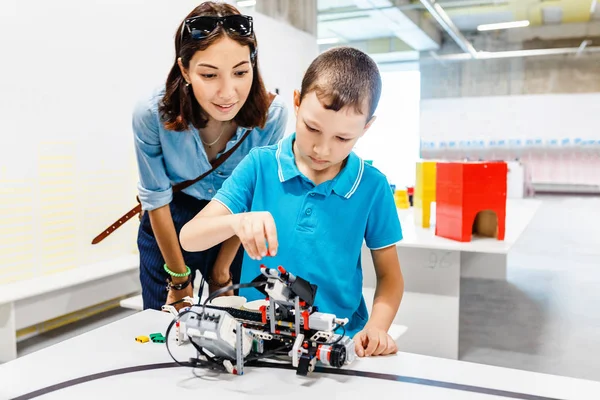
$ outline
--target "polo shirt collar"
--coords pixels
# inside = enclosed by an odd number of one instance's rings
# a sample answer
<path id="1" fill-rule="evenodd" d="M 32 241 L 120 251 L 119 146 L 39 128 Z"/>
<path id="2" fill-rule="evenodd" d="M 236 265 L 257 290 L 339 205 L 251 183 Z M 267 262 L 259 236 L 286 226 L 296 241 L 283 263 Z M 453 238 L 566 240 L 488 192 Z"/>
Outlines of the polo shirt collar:
<path id="1" fill-rule="evenodd" d="M 351 152 L 347 159 L 346 165 L 331 182 L 331 190 L 340 196 L 349 199 L 355 192 L 361 181 L 364 169 L 364 161 L 353 152 Z M 280 142 L 276 152 L 276 156 L 278 168 L 278 175 L 279 179 L 282 183 L 302 175 L 296 165 L 293 150 L 293 143 L 296 135 L 295 133 L 283 138 Z"/>
<path id="2" fill-rule="evenodd" d="M 282 183 L 301 175 L 301 173 L 296 166 L 295 159 L 293 152 L 293 143 L 295 139 L 295 133 L 281 139 L 276 152 L 276 156 L 278 168 L 278 175 L 279 179 Z"/>
<path id="3" fill-rule="evenodd" d="M 346 160 L 346 164 L 339 174 L 334 178 L 333 191 L 340 196 L 349 199 L 356 191 L 362 179 L 364 168 L 364 161 L 352 151 Z"/>

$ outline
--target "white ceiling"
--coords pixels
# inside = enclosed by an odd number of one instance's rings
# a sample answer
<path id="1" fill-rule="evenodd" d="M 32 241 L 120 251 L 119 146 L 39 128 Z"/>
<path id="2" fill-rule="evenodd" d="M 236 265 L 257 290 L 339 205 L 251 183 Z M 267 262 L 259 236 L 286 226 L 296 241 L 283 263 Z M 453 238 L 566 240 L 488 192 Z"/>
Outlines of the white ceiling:
<path id="1" fill-rule="evenodd" d="M 317 0 L 318 4 L 318 11 L 324 11 L 328 9 L 345 8 L 343 7 L 355 8 L 353 7 L 364 8 L 380 7 L 384 6 L 391 5 L 390 1 L 386 0 L 322 0 Z"/>
<path id="2" fill-rule="evenodd" d="M 423 51 L 428 50 L 437 50 L 439 46 L 435 39 L 430 36 L 402 12 L 398 9 L 393 7 L 391 0 L 318 0 L 319 15 L 318 30 L 318 39 L 325 39 L 337 38 L 342 42 L 362 41 L 379 38 L 397 37 L 413 48 Z M 345 8 L 349 11 L 333 14 L 326 14 L 328 9 L 338 9 Z M 372 9 L 380 7 L 390 7 L 383 10 Z"/>
<path id="3" fill-rule="evenodd" d="M 357 14 L 351 19 L 340 19 L 333 21 L 319 21 L 318 26 L 318 38 L 339 38 L 348 41 L 353 41 L 393 36 L 393 32 L 388 26 L 388 21 L 379 16 L 366 12 L 361 14 Z"/>
<path id="4" fill-rule="evenodd" d="M 452 16 L 451 21 L 462 31 L 472 31 L 476 30 L 478 25 L 487 24 L 499 23 L 516 20 L 515 19 L 514 13 L 510 11 L 504 11 L 500 12 L 495 12 L 475 14 L 465 14 Z"/>
<path id="5" fill-rule="evenodd" d="M 319 13 L 318 32 L 318 38 L 337 38 L 343 41 L 358 41 L 386 37 L 397 37 L 418 50 L 434 49 L 439 46 L 426 35 L 406 16 L 405 12 L 390 6 L 403 2 L 398 0 L 393 2 L 389 0 L 317 0 Z M 444 9 L 448 10 L 452 21 L 460 31 L 475 31 L 478 25 L 511 21 L 519 18 L 515 13 L 516 5 L 526 1 L 534 8 L 538 1 L 542 2 L 541 14 L 543 25 L 561 25 L 564 16 L 566 4 L 581 9 L 589 10 L 592 0 L 569 0 L 578 3 L 567 3 L 563 0 L 554 0 L 556 5 L 549 0 L 494 0 L 496 4 L 500 6 L 497 12 L 487 7 L 487 12 L 479 12 L 475 6 L 468 8 L 453 8 L 449 5 Z M 444 7 L 444 3 L 454 5 L 461 4 L 486 3 L 486 1 L 462 0 L 443 0 L 438 3 Z M 590 19 L 595 22 L 600 20 L 600 0 L 598 0 L 596 8 Z M 371 10 L 375 7 L 391 7 L 384 10 Z M 431 23 L 437 30 L 441 29 L 436 22 Z M 416 34 L 416 38 L 412 39 L 408 32 Z M 414 5 L 418 5 L 419 1 L 413 1 Z M 335 10 L 343 13 L 331 13 Z M 403 0 L 407 5 L 410 0 Z M 493 2 L 489 0 L 488 4 Z"/>
<path id="6" fill-rule="evenodd" d="M 439 50 L 441 26 L 425 13 L 418 0 L 317 0 L 319 13 L 318 18 L 318 39 L 337 39 L 335 43 L 323 44 L 322 48 L 348 43 L 363 49 L 379 61 L 390 63 L 418 59 L 419 53 Z M 444 0 L 438 2 L 447 11 L 452 22 L 461 32 L 474 32 L 479 25 L 514 21 L 523 17 L 524 10 L 535 16 L 535 9 L 539 14 L 537 20 L 528 28 L 509 31 L 509 36 L 513 42 L 523 41 L 526 37 L 547 39 L 592 37 L 600 34 L 600 24 L 595 22 L 600 20 L 600 0 L 593 15 L 589 14 L 591 0 L 554 0 Z M 399 8 L 393 6 L 402 4 Z"/>

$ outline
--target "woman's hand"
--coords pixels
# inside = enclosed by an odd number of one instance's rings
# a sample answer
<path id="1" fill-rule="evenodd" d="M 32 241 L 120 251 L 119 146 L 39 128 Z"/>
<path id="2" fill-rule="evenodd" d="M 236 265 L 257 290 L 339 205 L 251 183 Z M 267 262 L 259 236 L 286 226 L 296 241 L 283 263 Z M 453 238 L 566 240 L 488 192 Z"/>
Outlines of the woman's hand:
<path id="1" fill-rule="evenodd" d="M 232 227 L 236 236 L 239 238 L 245 250 L 253 260 L 260 260 L 267 255 L 276 256 L 278 246 L 276 226 L 272 215 L 268 212 L 247 212 L 249 213 L 238 214 L 239 218 L 237 218 Z"/>
<path id="2" fill-rule="evenodd" d="M 193 288 L 191 282 L 187 287 L 181 290 L 176 290 L 172 289 L 168 291 L 168 296 L 165 304 L 168 305 L 183 299 L 184 297 L 188 296 L 193 298 Z M 181 308 L 191 306 L 186 302 L 181 302 L 174 305 L 175 309 L 179 311 Z"/>

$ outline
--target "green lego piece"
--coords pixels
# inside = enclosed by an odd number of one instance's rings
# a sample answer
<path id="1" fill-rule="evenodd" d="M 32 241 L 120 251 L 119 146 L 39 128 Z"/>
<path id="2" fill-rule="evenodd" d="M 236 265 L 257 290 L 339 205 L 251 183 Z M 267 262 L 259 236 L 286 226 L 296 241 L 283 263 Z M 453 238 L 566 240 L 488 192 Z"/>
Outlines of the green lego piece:
<path id="1" fill-rule="evenodd" d="M 166 340 L 164 336 L 160 333 L 154 333 L 149 335 L 150 339 L 155 343 L 165 343 Z"/>

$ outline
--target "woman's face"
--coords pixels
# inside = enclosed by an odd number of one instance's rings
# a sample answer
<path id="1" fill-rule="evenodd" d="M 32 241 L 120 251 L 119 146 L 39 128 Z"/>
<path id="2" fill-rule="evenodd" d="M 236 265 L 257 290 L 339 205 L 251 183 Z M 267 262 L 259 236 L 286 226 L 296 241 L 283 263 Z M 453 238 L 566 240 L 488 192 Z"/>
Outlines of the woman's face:
<path id="1" fill-rule="evenodd" d="M 226 36 L 223 36 L 205 50 L 196 52 L 190 61 L 189 69 L 185 70 L 179 61 L 184 77 L 190 84 L 196 99 L 209 118 L 219 121 L 228 121 L 233 119 L 242 107 L 247 99 L 250 91 L 253 79 L 253 70 L 250 57 L 250 48 L 235 41 Z"/>

